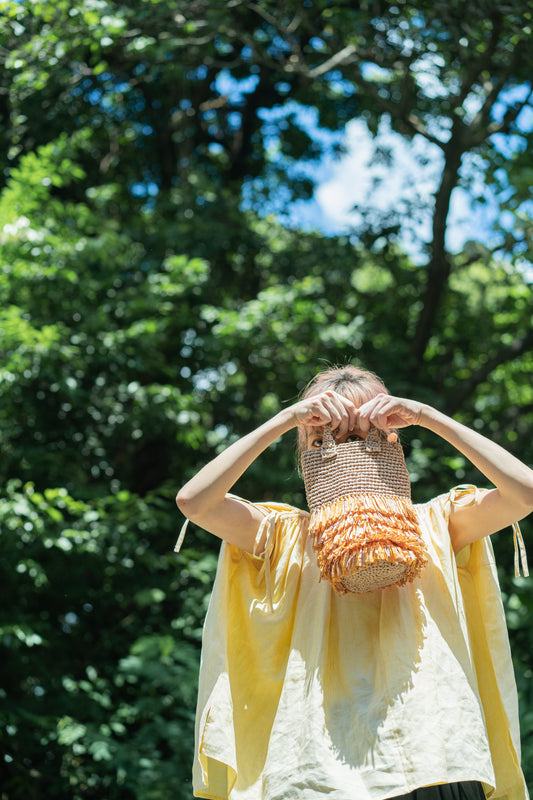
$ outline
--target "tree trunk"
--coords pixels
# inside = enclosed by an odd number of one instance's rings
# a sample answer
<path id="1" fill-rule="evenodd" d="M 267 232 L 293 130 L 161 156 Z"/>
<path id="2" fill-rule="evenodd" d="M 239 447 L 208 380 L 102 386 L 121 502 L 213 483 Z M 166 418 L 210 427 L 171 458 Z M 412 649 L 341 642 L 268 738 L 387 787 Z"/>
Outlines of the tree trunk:
<path id="1" fill-rule="evenodd" d="M 423 304 L 413 338 L 412 347 L 415 375 L 419 372 L 421 362 L 435 323 L 451 270 L 450 260 L 446 248 L 445 238 L 452 191 L 456 187 L 463 153 L 459 131 L 454 131 L 450 139 L 450 146 L 445 149 L 445 162 L 440 185 L 436 193 L 433 220 L 433 234 L 431 246 L 431 255 L 426 272 L 426 284 L 423 296 Z"/>

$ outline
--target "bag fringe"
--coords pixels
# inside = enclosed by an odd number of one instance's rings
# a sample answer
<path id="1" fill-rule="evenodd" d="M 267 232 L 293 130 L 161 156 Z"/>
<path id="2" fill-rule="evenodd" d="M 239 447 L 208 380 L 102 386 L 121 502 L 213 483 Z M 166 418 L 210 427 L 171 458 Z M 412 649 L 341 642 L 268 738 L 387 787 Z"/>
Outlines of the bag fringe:
<path id="1" fill-rule="evenodd" d="M 427 562 L 427 551 L 410 498 L 393 495 L 361 494 L 343 496 L 312 510 L 309 528 L 321 576 L 331 583 L 336 593 L 343 594 L 348 592 L 342 581 L 343 577 L 351 575 L 358 570 L 374 566 L 382 562 L 405 565 L 405 572 L 397 584 L 402 585 L 415 579 Z"/>

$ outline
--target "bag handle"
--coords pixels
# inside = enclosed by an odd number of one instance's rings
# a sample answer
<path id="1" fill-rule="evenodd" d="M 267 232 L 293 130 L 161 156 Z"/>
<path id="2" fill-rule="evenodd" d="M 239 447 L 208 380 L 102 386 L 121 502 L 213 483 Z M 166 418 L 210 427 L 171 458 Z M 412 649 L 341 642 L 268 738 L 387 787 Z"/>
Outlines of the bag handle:
<path id="1" fill-rule="evenodd" d="M 337 447 L 330 425 L 326 425 L 324 428 L 321 450 L 322 461 L 330 460 L 336 457 Z M 381 441 L 383 434 L 375 426 L 371 426 L 365 440 L 365 448 L 367 452 L 379 452 L 381 448 Z"/>
<path id="2" fill-rule="evenodd" d="M 330 460 L 336 457 L 336 443 L 330 425 L 324 426 L 321 450 L 322 461 Z"/>

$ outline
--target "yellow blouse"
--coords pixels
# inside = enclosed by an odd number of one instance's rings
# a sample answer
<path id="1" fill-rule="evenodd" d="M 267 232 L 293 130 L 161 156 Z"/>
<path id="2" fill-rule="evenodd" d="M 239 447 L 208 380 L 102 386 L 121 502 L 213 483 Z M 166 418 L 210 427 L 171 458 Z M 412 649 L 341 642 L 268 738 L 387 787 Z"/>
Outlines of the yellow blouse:
<path id="1" fill-rule="evenodd" d="M 315 554 L 306 533 L 309 514 L 286 505 L 258 505 L 266 515 L 256 541 L 267 527 L 266 551 L 256 557 L 223 543 L 211 601 L 205 623 L 199 687 L 193 779 L 195 797 L 238 800 L 386 800 L 426 785 L 467 780 L 482 781 L 487 796 L 509 800 L 529 798 L 521 769 L 517 697 L 503 609 L 490 539 L 483 539 L 454 556 L 447 527 L 450 502 L 472 502 L 478 489 L 465 486 L 415 508 L 430 556 L 422 575 L 414 583 L 369 594 L 337 596 L 327 582 L 320 582 Z"/>

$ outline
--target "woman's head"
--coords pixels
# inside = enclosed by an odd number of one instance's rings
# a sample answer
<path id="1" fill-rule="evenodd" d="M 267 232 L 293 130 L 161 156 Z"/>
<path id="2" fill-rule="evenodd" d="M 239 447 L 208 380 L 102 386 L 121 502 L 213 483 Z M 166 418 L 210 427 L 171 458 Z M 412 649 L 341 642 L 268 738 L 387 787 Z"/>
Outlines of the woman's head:
<path id="1" fill-rule="evenodd" d="M 357 408 L 380 393 L 388 394 L 388 390 L 383 382 L 377 375 L 370 371 L 350 365 L 327 368 L 316 375 L 301 392 L 301 400 L 326 391 L 331 390 L 353 401 Z M 298 440 L 298 448 L 300 452 L 306 448 L 306 431 L 299 427 Z"/>

